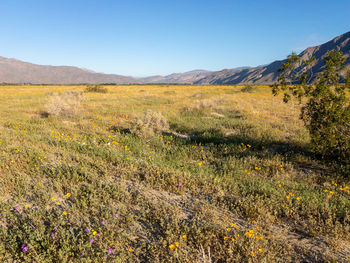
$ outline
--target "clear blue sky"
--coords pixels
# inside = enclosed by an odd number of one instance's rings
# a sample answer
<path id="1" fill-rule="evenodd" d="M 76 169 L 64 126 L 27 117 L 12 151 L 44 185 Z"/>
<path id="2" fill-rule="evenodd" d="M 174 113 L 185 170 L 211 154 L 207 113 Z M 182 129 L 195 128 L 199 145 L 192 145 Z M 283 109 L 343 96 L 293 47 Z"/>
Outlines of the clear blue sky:
<path id="1" fill-rule="evenodd" d="M 350 0 L 198 0 L 0 0 L 0 56 L 11 57 L 38 64 L 71 65 L 87 68 L 99 72 L 138 76 L 181 72 L 197 69 L 217 70 L 242 66 L 256 66 L 284 58 L 292 51 L 300 51 L 308 46 L 320 44 L 350 30 Z"/>

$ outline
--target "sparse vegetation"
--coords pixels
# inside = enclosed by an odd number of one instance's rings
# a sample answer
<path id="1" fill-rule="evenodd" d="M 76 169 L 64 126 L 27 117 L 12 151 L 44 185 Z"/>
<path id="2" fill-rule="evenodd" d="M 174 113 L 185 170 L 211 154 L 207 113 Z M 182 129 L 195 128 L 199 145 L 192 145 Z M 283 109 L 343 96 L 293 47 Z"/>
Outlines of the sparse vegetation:
<path id="1" fill-rule="evenodd" d="M 96 93 L 86 94 L 78 115 L 61 114 L 62 110 L 53 110 L 56 114 L 41 118 L 37 115 L 51 90 L 54 98 L 66 106 L 66 98 L 80 98 L 85 86 L 2 86 L 0 94 L 0 237 L 0 258 L 5 262 L 225 262 L 349 262 L 350 248 L 350 182 L 340 169 L 321 160 L 311 152 L 309 132 L 299 118 L 300 104 L 292 102 L 284 104 L 281 96 L 273 97 L 270 89 L 256 86 L 254 93 L 241 93 L 242 86 L 130 86 L 124 88 L 109 86 L 108 99 Z M 220 107 L 198 107 L 197 98 L 192 94 L 201 94 L 200 98 L 220 102 Z M 140 119 L 140 127 L 148 127 L 152 132 L 146 135 L 131 131 Z M 176 91 L 176 97 L 165 94 L 167 90 Z M 124 126 L 131 129 L 125 133 Z"/>

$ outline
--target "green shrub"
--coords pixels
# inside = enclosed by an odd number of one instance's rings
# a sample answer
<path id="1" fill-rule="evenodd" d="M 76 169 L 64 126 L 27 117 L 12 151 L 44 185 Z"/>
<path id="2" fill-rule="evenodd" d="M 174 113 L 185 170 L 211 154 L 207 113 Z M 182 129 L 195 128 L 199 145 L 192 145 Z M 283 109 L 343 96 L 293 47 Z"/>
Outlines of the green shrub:
<path id="1" fill-rule="evenodd" d="M 273 92 L 276 96 L 280 91 L 284 91 L 284 101 L 288 102 L 292 96 L 297 97 L 301 103 L 306 99 L 301 109 L 301 113 L 300 117 L 304 122 L 310 134 L 312 146 L 315 151 L 325 157 L 335 158 L 342 163 L 350 163 L 350 104 L 349 99 L 346 95 L 346 90 L 350 88 L 350 73 L 347 74 L 346 83 L 340 83 L 340 79 L 339 72 L 344 69 L 344 62 L 346 61 L 341 52 L 333 51 L 328 52 L 324 58 L 325 66 L 323 70 L 317 77 L 315 83 L 311 84 L 310 82 L 312 75 L 310 74 L 312 66 L 315 60 L 313 58 L 303 61 L 294 53 L 289 56 L 287 62 L 283 64 L 280 70 L 279 81 L 273 87 Z M 302 65 L 304 69 L 302 72 L 296 70 Z"/>

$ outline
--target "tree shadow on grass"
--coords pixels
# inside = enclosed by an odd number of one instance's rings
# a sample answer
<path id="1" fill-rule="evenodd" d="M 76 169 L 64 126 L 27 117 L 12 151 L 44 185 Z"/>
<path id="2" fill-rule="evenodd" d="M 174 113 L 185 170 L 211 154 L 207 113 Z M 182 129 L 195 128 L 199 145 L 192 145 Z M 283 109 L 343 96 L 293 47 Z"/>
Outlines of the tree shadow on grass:
<path id="1" fill-rule="evenodd" d="M 311 151 L 310 146 L 294 142 L 286 142 L 275 140 L 253 138 L 241 133 L 230 135 L 225 135 L 220 129 L 210 128 L 212 129 L 192 131 L 185 140 L 185 144 L 192 145 L 196 145 L 200 144 L 204 146 L 212 147 L 216 148 L 215 152 L 216 158 L 225 159 L 233 156 L 239 159 L 254 157 L 263 160 L 267 160 L 278 156 L 293 164 L 294 167 L 306 174 L 312 171 L 324 174 L 325 175 L 331 175 L 335 165 L 334 161 L 330 160 L 325 160 L 320 156 Z M 243 147 L 248 147 L 250 150 L 245 151 L 239 150 Z"/>

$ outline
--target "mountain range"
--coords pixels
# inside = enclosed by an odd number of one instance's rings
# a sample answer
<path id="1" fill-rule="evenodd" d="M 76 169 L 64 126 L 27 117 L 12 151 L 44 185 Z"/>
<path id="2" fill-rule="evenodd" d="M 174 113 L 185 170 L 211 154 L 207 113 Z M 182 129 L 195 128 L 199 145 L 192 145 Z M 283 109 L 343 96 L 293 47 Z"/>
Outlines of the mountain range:
<path id="1" fill-rule="evenodd" d="M 165 76 L 153 76 L 142 78 L 137 78 L 113 74 L 98 73 L 90 70 L 71 66 L 61 66 L 39 65 L 21 61 L 16 59 L 0 57 L 0 83 L 17 84 L 21 83 L 44 84 L 99 84 L 104 83 L 127 84 L 155 84 L 159 83 L 174 84 L 241 84 L 245 83 L 260 84 L 270 84 L 276 82 L 278 75 L 278 70 L 286 60 L 279 60 L 263 66 L 253 67 L 244 67 L 232 69 L 226 69 L 218 71 L 195 70 L 183 73 L 176 73 Z M 316 60 L 312 70 L 316 76 L 321 70 L 324 64 L 323 59 L 324 55 L 330 50 L 336 50 L 341 51 L 346 58 L 346 66 L 350 69 L 350 31 L 321 45 L 307 48 L 298 55 L 303 59 L 314 57 Z"/>

